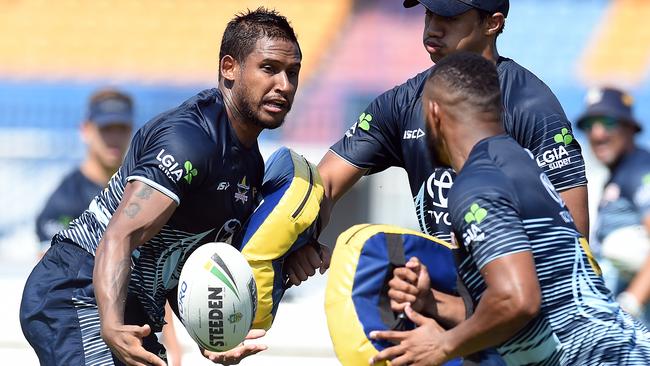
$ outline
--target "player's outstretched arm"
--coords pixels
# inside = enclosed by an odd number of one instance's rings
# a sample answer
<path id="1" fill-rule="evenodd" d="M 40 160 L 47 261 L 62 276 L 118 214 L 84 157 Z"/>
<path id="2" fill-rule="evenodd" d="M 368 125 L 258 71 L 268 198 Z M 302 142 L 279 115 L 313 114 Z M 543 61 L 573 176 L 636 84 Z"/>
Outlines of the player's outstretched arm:
<path id="1" fill-rule="evenodd" d="M 322 180 L 324 188 L 324 196 L 320 211 L 319 218 L 321 227 L 321 231 L 329 222 L 331 212 L 335 203 L 366 173 L 366 169 L 361 169 L 354 166 L 330 151 L 328 151 L 322 159 L 318 166 L 318 170 Z M 297 286 L 311 276 L 315 274 L 316 269 L 320 269 L 322 275 L 329 267 L 330 251 L 328 247 L 323 245 L 317 248 L 314 246 L 308 245 L 294 252 L 286 259 L 284 267 L 289 280 L 287 284 Z"/>
<path id="2" fill-rule="evenodd" d="M 565 203 L 574 220 L 575 226 L 584 238 L 589 238 L 589 220 L 588 197 L 588 193 L 587 186 L 577 186 L 560 192 L 560 195 Z"/>
<path id="3" fill-rule="evenodd" d="M 334 205 L 358 180 L 366 174 L 367 170 L 353 166 L 348 162 L 329 150 L 324 156 L 318 165 L 318 170 L 322 180 L 324 188 L 324 199 L 321 205 L 321 211 L 320 215 L 322 228 L 324 228 L 329 222 L 330 215 Z"/>
<path id="4" fill-rule="evenodd" d="M 152 331 L 148 325 L 143 326 L 125 325 L 123 316 L 128 284 L 131 268 L 131 254 L 134 249 L 157 234 L 174 212 L 176 205 L 172 199 L 139 180 L 127 183 L 120 204 L 113 215 L 97 248 L 93 276 L 93 280 L 101 324 L 101 333 L 104 340 L 118 358 L 128 365 L 165 365 L 162 360 L 142 347 L 140 340 Z"/>

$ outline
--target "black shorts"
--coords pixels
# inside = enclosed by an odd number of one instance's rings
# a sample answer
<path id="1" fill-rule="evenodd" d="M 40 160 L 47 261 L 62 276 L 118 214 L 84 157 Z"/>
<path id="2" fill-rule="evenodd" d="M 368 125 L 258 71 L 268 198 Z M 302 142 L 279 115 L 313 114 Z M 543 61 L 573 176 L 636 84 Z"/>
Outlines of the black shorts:
<path id="1" fill-rule="evenodd" d="M 111 352 L 100 336 L 100 321 L 92 281 L 92 276 L 94 265 L 94 257 L 82 248 L 72 243 L 60 242 L 51 246 L 35 267 L 26 282 L 20 309 L 20 320 L 23 333 L 37 355 L 41 365 L 123 365 Z M 124 318 L 126 324 L 145 325 L 147 317 L 136 297 L 128 296 Z M 166 360 L 166 350 L 158 341 L 154 332 L 142 340 L 144 348 Z"/>

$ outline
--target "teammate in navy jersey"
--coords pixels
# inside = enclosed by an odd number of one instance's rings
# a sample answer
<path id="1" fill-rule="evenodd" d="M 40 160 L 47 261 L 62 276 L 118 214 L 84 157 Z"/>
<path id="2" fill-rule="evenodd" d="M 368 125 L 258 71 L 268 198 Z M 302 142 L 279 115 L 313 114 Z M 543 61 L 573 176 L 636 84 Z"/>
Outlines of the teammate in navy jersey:
<path id="1" fill-rule="evenodd" d="M 460 53 L 441 60 L 426 82 L 423 100 L 430 154 L 449 161 L 458 175 L 449 195 L 449 210 L 459 274 L 469 293 L 474 310 L 470 317 L 446 332 L 434 319 L 424 317 L 407 305 L 406 314 L 419 326 L 411 332 L 377 331 L 370 337 L 400 343 L 379 353 L 371 362 L 392 359 L 392 365 L 438 365 L 452 358 L 469 354 L 488 347 L 495 347 L 508 365 L 646 365 L 650 363 L 650 332 L 621 309 L 605 286 L 597 263 L 592 256 L 586 241 L 577 230 L 563 201 L 544 172 L 534 161 L 534 156 L 505 133 L 502 122 L 502 108 L 497 71 L 492 63 L 473 53 Z M 413 258 L 416 282 L 429 282 L 427 268 Z M 424 289 L 425 303 L 431 306 L 434 302 L 430 291 Z"/>
<path id="2" fill-rule="evenodd" d="M 650 262 L 648 258 L 650 244 L 650 152 L 637 146 L 634 141 L 634 135 L 641 131 L 641 126 L 633 114 L 633 99 L 629 94 L 615 88 L 597 88 L 589 91 L 587 95 L 587 108 L 577 122 L 578 127 L 586 132 L 592 149 L 597 159 L 609 169 L 610 176 L 605 186 L 599 207 L 595 230 L 595 243 L 602 258 L 609 260 L 619 269 L 618 281 L 609 285 L 624 308 L 634 315 L 644 319 L 648 325 L 648 314 L 643 307 L 650 299 Z"/>
<path id="3" fill-rule="evenodd" d="M 560 104 L 549 88 L 533 74 L 512 60 L 499 55 L 496 48 L 496 38 L 503 29 L 509 6 L 509 0 L 462 1 L 458 0 L 406 0 L 403 6 L 412 7 L 421 2 L 426 12 L 424 22 L 424 46 L 434 63 L 453 53 L 464 50 L 480 54 L 497 65 L 504 107 L 503 122 L 505 129 L 517 142 L 531 151 L 567 204 L 576 221 L 579 231 L 586 235 L 589 229 L 586 180 L 580 146 L 573 137 L 571 126 Z M 437 158 L 431 160 L 427 154 L 425 124 L 421 106 L 422 90 L 427 77 L 433 71 L 432 67 L 379 96 L 367 107 L 339 142 L 333 145 L 320 162 L 319 169 L 325 188 L 326 200 L 322 207 L 322 225 L 326 225 L 333 206 L 362 176 L 382 171 L 393 166 L 406 169 L 420 227 L 424 233 L 449 241 L 450 223 L 447 207 L 448 195 L 456 174 Z M 315 272 L 308 266 L 309 260 L 295 261 L 303 266 L 289 268 L 298 280 L 295 285 Z M 318 254 L 301 251 L 293 255 L 314 258 L 313 262 L 318 263 Z"/>
<path id="4" fill-rule="evenodd" d="M 38 237 L 41 243 L 43 251 L 47 250 L 53 236 L 61 230 L 67 227 L 69 223 L 83 212 L 94 197 L 104 188 L 111 177 L 119 169 L 131 138 L 133 123 L 133 102 L 130 96 L 117 90 L 111 89 L 100 89 L 90 97 L 85 120 L 81 125 L 80 131 L 83 141 L 87 146 L 86 154 L 80 166 L 65 176 L 60 184 L 48 199 L 46 204 L 37 218 L 36 227 Z"/>
<path id="5" fill-rule="evenodd" d="M 55 236 L 52 246 L 35 268 L 26 283 L 20 313 L 22 329 L 43 365 L 70 365 L 93 364 L 164 365 L 164 349 L 151 332 L 162 328 L 165 302 L 168 298 L 174 307 L 179 272 L 186 258 L 201 244 L 212 241 L 230 241 L 253 210 L 263 175 L 263 163 L 256 140 L 262 130 L 279 127 L 290 110 L 297 87 L 302 55 L 294 32 L 287 20 L 276 12 L 260 8 L 236 16 L 226 27 L 221 43 L 218 88 L 203 91 L 177 107 L 154 118 L 137 131 L 122 165 L 99 196 L 94 199 L 89 208 L 66 229 Z M 262 345 L 245 344 L 223 353 L 203 351 L 204 356 L 215 362 L 231 364 L 267 348 Z M 265 331 L 251 330 L 248 338 L 259 338 Z"/>

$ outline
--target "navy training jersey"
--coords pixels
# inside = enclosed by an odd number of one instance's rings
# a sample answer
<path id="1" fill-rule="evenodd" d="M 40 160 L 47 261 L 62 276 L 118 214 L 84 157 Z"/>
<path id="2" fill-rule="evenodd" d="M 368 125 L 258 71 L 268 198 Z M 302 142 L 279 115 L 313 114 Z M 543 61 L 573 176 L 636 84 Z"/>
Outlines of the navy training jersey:
<path id="1" fill-rule="evenodd" d="M 429 69 L 378 97 L 370 104 L 341 140 L 331 147 L 331 151 L 356 167 L 368 169 L 370 173 L 378 172 L 392 166 L 404 168 L 407 172 L 421 230 L 425 233 L 449 241 L 450 224 L 447 212 L 448 193 L 455 175 L 453 171 L 430 161 L 425 134 L 425 120 L 422 108 L 422 95 L 425 82 L 432 69 Z M 533 74 L 513 61 L 503 57 L 498 60 L 497 68 L 504 107 L 504 128 L 518 143 L 532 152 L 539 166 L 543 168 L 556 188 L 560 191 L 587 184 L 580 145 L 572 136 L 571 124 L 567 119 L 561 106 L 549 88 Z"/>
<path id="2" fill-rule="evenodd" d="M 202 92 L 177 107 L 154 118 L 136 132 L 122 165 L 101 194 L 91 202 L 89 209 L 71 223 L 70 228 L 57 234 L 54 241 L 71 241 L 94 255 L 99 241 L 121 200 L 126 184 L 131 181 L 141 181 L 173 199 L 179 206 L 158 234 L 134 251 L 129 291 L 135 294 L 147 312 L 154 329 L 164 324 L 164 305 L 167 293 L 176 287 L 182 266 L 187 258 L 199 245 L 213 241 L 229 242 L 252 212 L 255 206 L 254 197 L 262 183 L 264 164 L 257 145 L 249 149 L 240 144 L 228 120 L 220 91 L 214 88 Z"/>
<path id="3" fill-rule="evenodd" d="M 449 210 L 452 224 L 459 275 L 476 305 L 487 287 L 479 270 L 493 260 L 513 254 L 528 251 L 532 253 L 541 290 L 542 301 L 539 314 L 509 340 L 496 347 L 507 365 L 650 365 L 650 335 L 645 327 L 620 309 L 603 282 L 598 265 L 591 254 L 588 243 L 577 231 L 563 201 L 544 172 L 532 160 L 532 156 L 507 135 L 485 138 L 474 147 L 449 193 Z"/>
<path id="4" fill-rule="evenodd" d="M 55 234 L 68 227 L 69 223 L 80 215 L 88 208 L 89 204 L 92 200 L 103 188 L 86 177 L 79 168 L 77 168 L 64 177 L 60 184 L 56 189 L 49 197 L 43 209 L 37 217 L 36 222 L 36 229 L 37 235 L 43 247 L 50 243 Z"/>
<path id="5" fill-rule="evenodd" d="M 631 153 L 626 154 L 611 172 L 611 176 L 605 186 L 599 206 L 596 226 L 595 230 L 597 242 L 601 242 L 612 232 L 623 227 L 642 225 L 644 218 L 650 216 L 650 152 L 636 147 Z"/>

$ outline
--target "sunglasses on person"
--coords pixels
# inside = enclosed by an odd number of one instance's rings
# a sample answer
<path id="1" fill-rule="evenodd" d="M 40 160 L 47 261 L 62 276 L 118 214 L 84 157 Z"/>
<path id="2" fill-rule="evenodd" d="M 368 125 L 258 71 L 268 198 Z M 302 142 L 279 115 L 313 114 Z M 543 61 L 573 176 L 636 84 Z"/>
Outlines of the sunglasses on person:
<path id="1" fill-rule="evenodd" d="M 596 117 L 590 117 L 584 121 L 582 126 L 585 131 L 589 132 L 593 128 L 595 124 L 600 124 L 607 130 L 612 130 L 619 126 L 619 121 L 617 118 L 604 116 L 598 116 Z"/>

